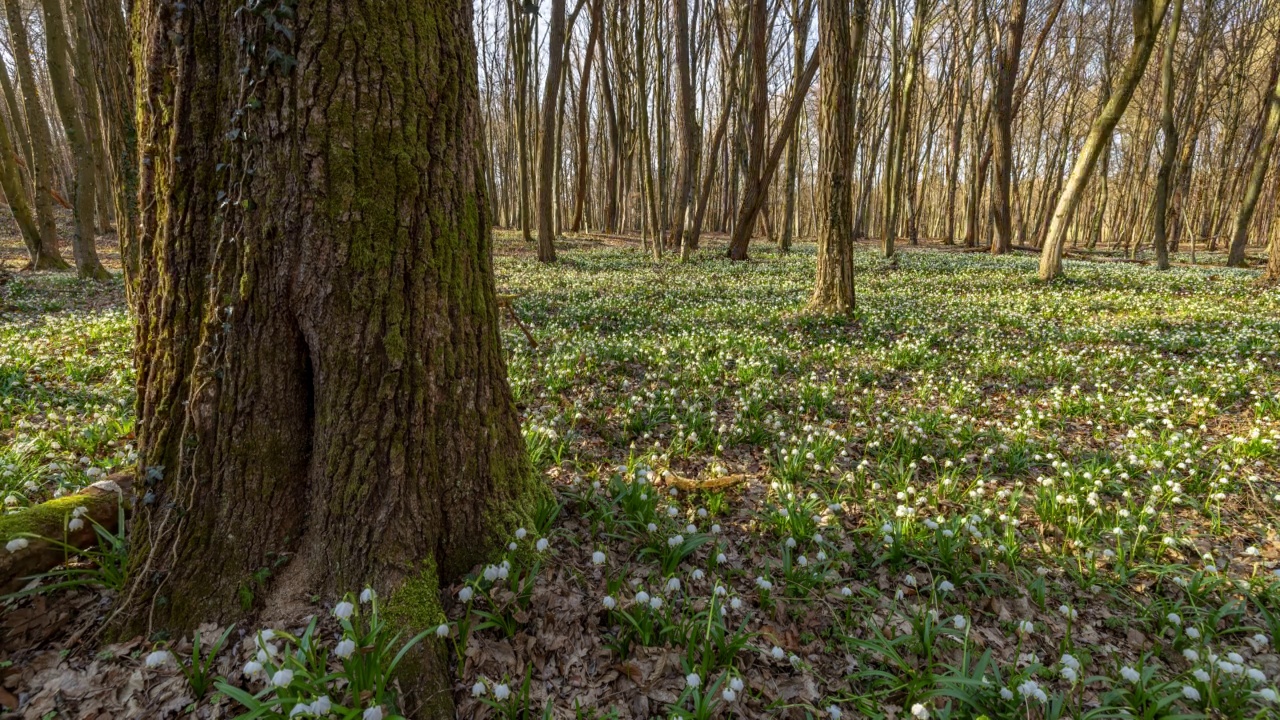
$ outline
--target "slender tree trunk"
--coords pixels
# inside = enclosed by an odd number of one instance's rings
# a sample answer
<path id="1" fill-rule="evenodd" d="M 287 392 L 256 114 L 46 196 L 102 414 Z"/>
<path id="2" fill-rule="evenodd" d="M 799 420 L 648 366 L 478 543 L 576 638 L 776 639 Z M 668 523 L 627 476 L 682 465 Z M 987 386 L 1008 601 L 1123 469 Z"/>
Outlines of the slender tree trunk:
<path id="1" fill-rule="evenodd" d="M 553 199 L 555 170 L 558 162 L 556 155 L 556 109 L 561 79 L 562 51 L 565 33 L 565 0 L 552 0 L 550 13 L 548 43 L 549 59 L 542 106 L 538 191 L 538 261 L 546 263 L 555 262 L 556 256 L 554 245 L 555 231 Z"/>
<path id="2" fill-rule="evenodd" d="M 1257 149 L 1254 153 L 1252 168 L 1242 201 L 1235 219 L 1234 231 L 1227 264 L 1231 267 L 1242 267 L 1245 263 L 1245 255 L 1249 226 L 1258 202 L 1270 163 L 1270 159 L 1280 131 L 1280 45 L 1277 45 L 1270 92 L 1267 99 L 1265 121 Z M 1271 242 L 1272 254 L 1268 266 L 1268 277 L 1275 277 L 1272 268 L 1276 264 L 1275 251 L 1276 242 Z"/>
<path id="3" fill-rule="evenodd" d="M 100 62 L 97 74 L 105 148 L 106 165 L 112 180 L 115 222 L 125 282 L 126 296 L 132 305 L 139 261 L 138 232 L 138 152 L 135 122 L 135 91 L 133 67 L 129 60 L 130 44 L 128 28 L 118 0 L 88 0 L 87 11 L 93 48 Z"/>
<path id="4" fill-rule="evenodd" d="M 96 248 L 96 184 L 98 172 L 83 112 L 77 100 L 70 67 L 71 51 L 60 0 L 41 0 L 44 13 L 47 62 L 55 100 L 71 150 L 74 167 L 73 202 L 75 231 L 72 239 L 73 253 L 79 277 L 98 280 L 110 279 L 110 275 L 98 259 Z"/>
<path id="5" fill-rule="evenodd" d="M 65 269 L 69 267 L 59 251 L 57 231 L 52 207 L 54 171 L 53 145 L 46 115 L 41 100 L 41 94 L 33 66 L 30 42 L 19 0 L 4 0 L 13 52 L 21 93 L 23 97 L 28 136 L 30 140 L 34 164 L 32 171 L 34 186 L 34 202 L 40 234 L 41 249 L 34 269 Z M 15 124 L 21 120 L 14 118 Z"/>
<path id="6" fill-rule="evenodd" d="M 176 637 L 203 622 L 250 622 L 256 613 L 312 607 L 312 593 L 328 598 L 372 585 L 388 615 L 409 631 L 442 622 L 438 593 L 507 540 L 537 487 L 528 466 L 501 350 L 491 257 L 490 212 L 483 175 L 472 4 L 467 0 L 387 0 L 358 5 L 300 0 L 292 16 L 238 12 L 240 0 L 192 4 L 179 13 L 168 0 L 137 0 L 135 21 L 140 108 L 142 227 L 137 329 L 139 474 L 129 579 L 117 620 L 127 630 L 168 630 Z M 443 647 L 429 640 L 400 679 L 410 690 L 405 715 L 417 718 L 454 718 Z"/>
<path id="7" fill-rule="evenodd" d="M 0 120 L 0 186 L 3 190 L 5 198 L 15 221 L 19 228 L 29 259 L 27 267 L 33 269 L 40 266 L 42 249 L 39 227 L 32 212 L 27 188 L 19 172 L 18 158 L 6 123 Z"/>
<path id="8" fill-rule="evenodd" d="M 790 251 L 796 223 L 796 206 L 801 132 L 796 132 L 791 135 L 788 145 L 784 179 L 784 217 L 780 234 L 779 250 L 784 253 Z M 798 81 L 804 69 L 806 47 L 809 31 L 812 0 L 792 0 L 792 14 L 795 21 L 792 36 L 792 60 L 794 78 Z M 854 76 L 849 82 L 857 82 Z M 852 153 L 848 158 L 852 161 Z"/>
<path id="9" fill-rule="evenodd" d="M 103 143 L 102 120 L 99 100 L 97 70 L 92 50 L 86 5 L 87 0 L 66 0 L 68 31 L 74 36 L 74 52 L 71 57 L 73 63 L 75 80 L 80 90 L 79 97 L 83 100 L 82 119 L 92 152 L 95 171 L 95 203 L 97 227 L 101 232 L 109 232 L 113 224 L 110 178 L 108 173 Z"/>
<path id="10" fill-rule="evenodd" d="M 818 310 L 841 313 L 853 312 L 856 304 L 853 258 L 853 224 L 852 187 L 855 144 L 851 119 L 855 111 L 853 91 L 858 73 L 857 66 L 866 25 L 867 0 L 855 0 L 852 28 L 848 0 L 819 0 L 819 46 L 821 50 L 821 97 L 819 105 L 819 129 L 818 204 L 818 242 L 815 286 L 810 306 Z"/>
<path id="11" fill-rule="evenodd" d="M 689 0 L 674 0 L 679 137 L 680 143 L 680 165 L 678 170 L 673 215 L 671 219 L 671 246 L 680 248 L 682 259 L 688 259 L 692 249 L 687 247 L 683 239 L 687 229 L 691 231 L 696 207 L 694 203 L 694 191 L 699 175 L 699 160 L 701 152 L 701 131 L 697 121 L 693 85 L 688 4 Z"/>
<path id="12" fill-rule="evenodd" d="M 1046 237 L 1040 261 L 1039 275 L 1042 280 L 1050 280 L 1061 274 L 1063 253 L 1067 232 L 1070 227 L 1076 208 L 1090 179 L 1104 145 L 1109 143 L 1112 131 L 1122 116 L 1146 68 L 1171 0 L 1134 0 L 1133 16 L 1135 37 L 1132 54 L 1119 80 L 1118 85 L 1092 126 L 1056 206 Z"/>
<path id="13" fill-rule="evenodd" d="M 766 199 L 769 185 L 790 135 L 794 131 L 806 95 L 816 73 L 818 62 L 818 47 L 810 58 L 788 104 L 788 109 L 782 120 L 777 137 L 761 168 L 759 177 L 749 177 L 738 211 L 727 256 L 734 260 L 747 260 L 747 250 L 757 217 Z"/>
<path id="14" fill-rule="evenodd" d="M 1155 188 L 1153 215 L 1154 225 L 1153 243 L 1156 255 L 1158 270 L 1169 270 L 1169 250 L 1167 228 L 1169 197 L 1172 185 L 1171 178 L 1176 160 L 1179 141 L 1174 119 L 1174 56 L 1181 19 L 1183 0 L 1174 0 L 1161 65 L 1161 123 L 1162 145 L 1161 160 Z"/>
<path id="15" fill-rule="evenodd" d="M 590 165 L 589 146 L 590 114 L 588 105 L 591 73 L 596 46 L 598 42 L 602 21 L 603 0 L 591 0 L 591 26 L 589 32 L 579 89 L 577 113 L 577 169 L 575 173 L 575 193 L 574 214 L 570 229 L 574 232 L 579 232 L 582 227 L 588 185 Z"/>
<path id="16" fill-rule="evenodd" d="M 992 146 L 993 152 L 993 187 L 992 206 L 995 234 L 991 249 L 992 254 L 1003 254 L 1012 250 L 1013 236 L 1010 196 L 1013 167 L 1012 125 L 1013 121 L 1013 94 L 1017 81 L 1025 24 L 1028 0 L 1012 0 L 998 59 L 993 102 Z"/>

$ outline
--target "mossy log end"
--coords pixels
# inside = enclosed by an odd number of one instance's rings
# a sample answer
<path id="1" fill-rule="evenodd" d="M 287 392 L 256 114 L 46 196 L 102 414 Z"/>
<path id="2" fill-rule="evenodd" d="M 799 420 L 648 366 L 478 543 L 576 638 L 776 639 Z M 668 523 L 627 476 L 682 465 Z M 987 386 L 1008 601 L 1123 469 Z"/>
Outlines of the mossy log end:
<path id="1" fill-rule="evenodd" d="M 118 530 L 119 504 L 131 485 L 131 476 L 118 474 L 95 483 L 80 492 L 62 497 L 22 510 L 0 516 L 0 543 L 6 544 L 17 538 L 25 538 L 28 546 L 14 551 L 0 550 L 0 592 L 11 592 L 23 585 L 23 578 L 49 570 L 67 561 L 67 551 L 59 542 L 83 550 L 97 543 L 94 523 L 114 533 Z M 68 531 L 68 524 L 78 506 L 86 508 L 83 527 L 74 531 Z"/>

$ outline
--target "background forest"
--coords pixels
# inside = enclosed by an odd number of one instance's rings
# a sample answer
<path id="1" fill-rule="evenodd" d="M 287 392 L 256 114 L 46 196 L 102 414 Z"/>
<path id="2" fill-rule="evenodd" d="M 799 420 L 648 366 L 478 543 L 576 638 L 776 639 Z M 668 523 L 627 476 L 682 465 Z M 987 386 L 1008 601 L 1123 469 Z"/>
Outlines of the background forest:
<path id="1" fill-rule="evenodd" d="M 0 0 L 0 190 L 0 598 L 0 718 L 359 718 L 929 720 L 1272 719 L 1280 709 L 1280 78 L 1280 1 L 1253 0 Z"/>

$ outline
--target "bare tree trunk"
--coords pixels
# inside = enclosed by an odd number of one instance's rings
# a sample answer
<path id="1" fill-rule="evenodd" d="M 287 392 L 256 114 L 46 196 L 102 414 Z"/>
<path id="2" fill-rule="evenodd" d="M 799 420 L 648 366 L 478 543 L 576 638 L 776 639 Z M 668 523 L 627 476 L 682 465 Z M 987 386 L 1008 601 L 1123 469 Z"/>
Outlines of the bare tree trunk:
<path id="1" fill-rule="evenodd" d="M 95 208 L 97 203 L 96 184 L 98 172 L 83 112 L 77 101 L 70 68 L 71 52 L 60 0 L 41 0 L 44 13 L 47 62 L 55 100 L 72 153 L 74 167 L 73 200 L 75 231 L 72 238 L 73 254 L 79 276 L 86 279 L 105 280 L 111 276 L 98 259 L 96 248 Z"/>
<path id="2" fill-rule="evenodd" d="M 33 67 L 30 41 L 19 0 L 4 0 L 13 52 L 21 93 L 23 97 L 28 136 L 30 140 L 33 158 L 34 203 L 40 234 L 41 249 L 34 269 L 65 269 L 69 267 L 59 251 L 57 231 L 52 208 L 54 170 L 53 147 L 48 121 L 41 100 L 41 95 Z M 14 118 L 15 124 L 21 120 Z"/>
<path id="3" fill-rule="evenodd" d="M 1017 80 L 1025 25 L 1028 0 L 1011 0 L 1009 17 L 1006 23 L 1002 45 L 997 61 L 996 81 L 992 100 L 994 121 L 992 125 L 993 181 L 992 210 L 995 234 L 991 249 L 992 254 L 1003 254 L 1012 250 L 1013 236 L 1010 194 L 1013 166 L 1012 124 L 1013 120 L 1013 95 Z"/>
<path id="4" fill-rule="evenodd" d="M 796 224 L 796 207 L 800 144 L 800 133 L 795 131 L 792 135 L 788 144 L 784 180 L 784 216 L 779 237 L 779 250 L 784 253 L 790 251 Z M 806 48 L 813 4 L 812 0 L 792 0 L 792 12 L 794 23 L 792 38 L 792 60 L 794 77 L 797 81 L 803 72 Z M 847 81 L 856 83 L 856 75 Z M 851 152 L 848 160 L 854 159 Z"/>
<path id="5" fill-rule="evenodd" d="M 582 228 L 584 209 L 586 202 L 590 161 L 588 144 L 590 124 L 590 115 L 588 103 L 591 73 L 596 45 L 599 41 L 600 27 L 603 20 L 602 14 L 603 0 L 592 0 L 591 11 L 591 22 L 579 88 L 577 114 L 577 169 L 575 175 L 575 193 L 574 214 L 570 229 L 574 232 L 579 232 Z"/>
<path id="6" fill-rule="evenodd" d="M 850 313 L 856 308 L 856 298 L 853 259 L 853 228 L 852 187 L 855 145 L 851 121 L 855 111 L 853 92 L 867 19 L 867 0 L 855 0 L 852 27 L 848 0 L 819 0 L 819 45 L 821 52 L 821 97 L 819 105 L 819 129 L 818 206 L 818 242 L 815 286 L 810 306 L 816 310 L 840 313 Z"/>
<path id="7" fill-rule="evenodd" d="M 1182 14 L 1183 0 L 1174 0 L 1161 65 L 1161 123 L 1162 145 L 1161 160 L 1155 189 L 1153 215 L 1154 225 L 1153 243 L 1156 255 L 1158 270 L 1169 270 L 1169 252 L 1167 226 L 1169 198 L 1172 185 L 1171 178 L 1177 156 L 1179 141 L 1174 119 L 1174 80 L 1173 73 L 1174 55 Z"/>
<path id="8" fill-rule="evenodd" d="M 138 153 L 135 120 L 135 88 L 128 28 L 118 0 L 88 0 L 87 11 L 93 49 L 100 62 L 97 74 L 105 148 L 106 166 L 112 178 L 115 222 L 125 282 L 126 298 L 133 304 L 139 258 L 138 235 Z"/>
<path id="9" fill-rule="evenodd" d="M 694 203 L 694 190 L 700 175 L 699 168 L 701 132 L 697 121 L 693 85 L 688 4 L 689 0 L 674 0 L 679 135 L 680 143 L 680 165 L 677 173 L 675 200 L 671 222 L 671 247 L 680 249 L 682 259 L 688 259 L 692 249 L 683 241 L 687 229 L 691 231 L 696 207 Z"/>
<path id="10" fill-rule="evenodd" d="M 501 348 L 491 255 L 490 209 L 483 175 L 473 11 L 469 0 L 398 0 L 359 4 L 300 1 L 295 16 L 236 12 L 241 2 L 191 3 L 179 14 L 168 0 L 138 0 L 134 22 L 139 71 L 142 222 L 137 332 L 139 465 L 129 578 L 116 621 L 126 630 L 186 632 L 203 622 L 251 622 L 258 613 L 310 607 L 313 593 L 331 600 L 368 585 L 378 592 L 387 617 L 409 633 L 441 623 L 438 593 L 507 541 L 538 487 L 528 466 Z M 411 656 L 402 711 L 411 718 L 454 718 L 444 646 L 430 640 Z M 287 42 L 297 68 L 267 51 Z"/>
<path id="11" fill-rule="evenodd" d="M 1056 206 L 1046 237 L 1040 261 L 1039 275 L 1042 280 L 1050 280 L 1062 273 L 1061 260 L 1068 231 L 1076 208 L 1091 177 L 1104 145 L 1109 143 L 1112 131 L 1122 116 L 1146 68 L 1171 0 L 1134 0 L 1133 14 L 1134 44 L 1131 56 L 1119 80 L 1118 85 L 1092 126 Z"/>
<path id="12" fill-rule="evenodd" d="M 19 228 L 22 239 L 28 253 L 27 269 L 35 269 L 41 265 L 42 246 L 39 227 L 32 212 L 27 187 L 19 173 L 18 158 L 6 123 L 0 118 L 0 185 L 12 215 Z"/>
<path id="13" fill-rule="evenodd" d="M 1270 163 L 1270 158 L 1280 132 L 1280 44 L 1277 44 L 1270 91 L 1268 95 L 1267 109 L 1259 143 L 1253 157 L 1253 163 L 1245 193 L 1235 219 L 1235 226 L 1227 264 L 1231 267 L 1242 267 L 1245 263 L 1245 251 L 1250 223 L 1258 202 Z M 1268 265 L 1268 276 L 1272 278 L 1271 267 L 1277 262 L 1274 254 L 1275 242 L 1272 246 L 1273 254 Z"/>
<path id="14" fill-rule="evenodd" d="M 549 59 L 542 106 L 538 193 L 538 261 L 546 263 L 555 262 L 556 256 L 554 245 L 555 229 L 553 200 L 555 171 L 558 160 L 556 156 L 556 110 L 561 79 L 562 54 L 565 32 L 565 0 L 552 0 L 550 12 L 548 44 Z"/>

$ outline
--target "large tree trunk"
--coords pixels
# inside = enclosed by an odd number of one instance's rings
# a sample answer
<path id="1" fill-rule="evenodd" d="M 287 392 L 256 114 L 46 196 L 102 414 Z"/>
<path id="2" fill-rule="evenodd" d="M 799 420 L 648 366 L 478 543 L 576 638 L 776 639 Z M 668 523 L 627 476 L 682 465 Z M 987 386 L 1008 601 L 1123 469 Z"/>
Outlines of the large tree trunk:
<path id="1" fill-rule="evenodd" d="M 1173 72 L 1174 56 L 1184 0 L 1174 0 L 1161 66 L 1161 126 L 1162 142 L 1161 163 L 1158 171 L 1154 200 L 1154 235 L 1153 242 L 1159 270 L 1169 270 L 1169 248 L 1167 228 L 1169 199 L 1172 185 L 1172 175 L 1177 157 L 1179 142 L 1174 119 L 1174 81 Z"/>
<path id="2" fill-rule="evenodd" d="M 4 0 L 13 54 L 26 116 L 27 134 L 30 140 L 33 159 L 34 201 L 40 236 L 40 253 L 32 269 L 65 269 L 69 267 L 59 251 L 57 231 L 53 214 L 52 198 L 54 169 L 53 146 L 46 115 L 40 99 L 41 94 L 32 63 L 31 46 L 19 0 Z M 15 124 L 22 121 L 14 117 Z"/>
<path id="3" fill-rule="evenodd" d="M 811 305 L 816 310 L 841 313 L 853 312 L 856 303 L 854 281 L 852 184 L 855 147 L 852 118 L 855 112 L 853 90 L 858 73 L 857 66 L 866 25 L 867 0 L 855 0 L 853 25 L 851 30 L 848 0 L 819 0 L 819 46 L 821 50 L 821 97 L 819 107 L 819 163 L 817 180 L 818 238 L 816 279 Z"/>
<path id="4" fill-rule="evenodd" d="M 993 177 L 992 211 L 995 233 L 991 249 L 992 254 L 1003 254 L 1011 251 L 1013 244 L 1012 214 L 1010 200 L 1013 166 L 1012 126 L 1013 120 L 1014 91 L 1017 81 L 1025 25 L 1028 0 L 1012 0 L 997 63 L 995 88 L 993 94 L 993 118 L 992 131 Z"/>
<path id="5" fill-rule="evenodd" d="M 137 341 L 139 482 L 132 565 L 121 617 L 127 628 L 189 630 L 202 622 L 244 620 L 258 610 L 287 608 L 312 592 L 331 597 L 371 584 L 401 623 L 418 628 L 439 622 L 438 586 L 460 577 L 508 537 L 535 485 L 527 463 L 500 345 L 491 253 L 490 212 L 483 173 L 476 57 L 470 0 L 300 1 L 293 14 L 240 12 L 241 0 L 189 4 L 181 11 L 166 0 L 141 0 L 135 5 L 142 213 Z M 451 717 L 447 676 L 425 651 L 427 667 L 414 677 L 439 703 L 409 712 L 416 717 Z"/>
<path id="6" fill-rule="evenodd" d="M 1270 158 L 1280 132 L 1280 44 L 1277 44 L 1273 75 L 1267 105 L 1266 118 L 1258 145 L 1253 157 L 1253 165 L 1245 193 L 1235 219 L 1234 231 L 1227 264 L 1231 267 L 1242 267 L 1245 263 L 1245 251 L 1250 223 L 1259 200 L 1267 172 L 1270 167 Z M 1275 265 L 1274 249 L 1275 243 L 1271 243 L 1273 250 L 1269 268 Z"/>
<path id="7" fill-rule="evenodd" d="M 555 233 L 554 203 L 553 196 L 555 189 L 554 177 L 558 161 L 555 138 L 556 134 L 557 104 L 561 79 L 562 54 L 565 32 L 565 0 L 551 0 L 548 42 L 549 60 L 542 107 L 538 189 L 538 260 L 545 263 L 554 262 L 556 258 L 554 245 Z"/>
<path id="8" fill-rule="evenodd" d="M 104 281 L 111 276 L 99 261 L 96 248 L 97 169 L 85 115 L 77 99 L 70 66 L 72 60 L 66 24 L 60 0 L 41 0 L 44 13 L 47 63 L 54 97 L 71 151 L 74 168 L 72 198 L 75 230 L 72 238 L 73 254 L 79 277 Z"/>
<path id="9" fill-rule="evenodd" d="M 1039 267 L 1039 278 L 1048 281 L 1061 274 L 1063 252 L 1066 238 L 1073 216 L 1104 147 L 1110 143 L 1111 134 L 1124 112 L 1147 66 L 1171 0 L 1135 0 L 1133 10 L 1134 41 L 1132 53 L 1114 91 L 1093 124 L 1057 203 L 1043 246 Z"/>

